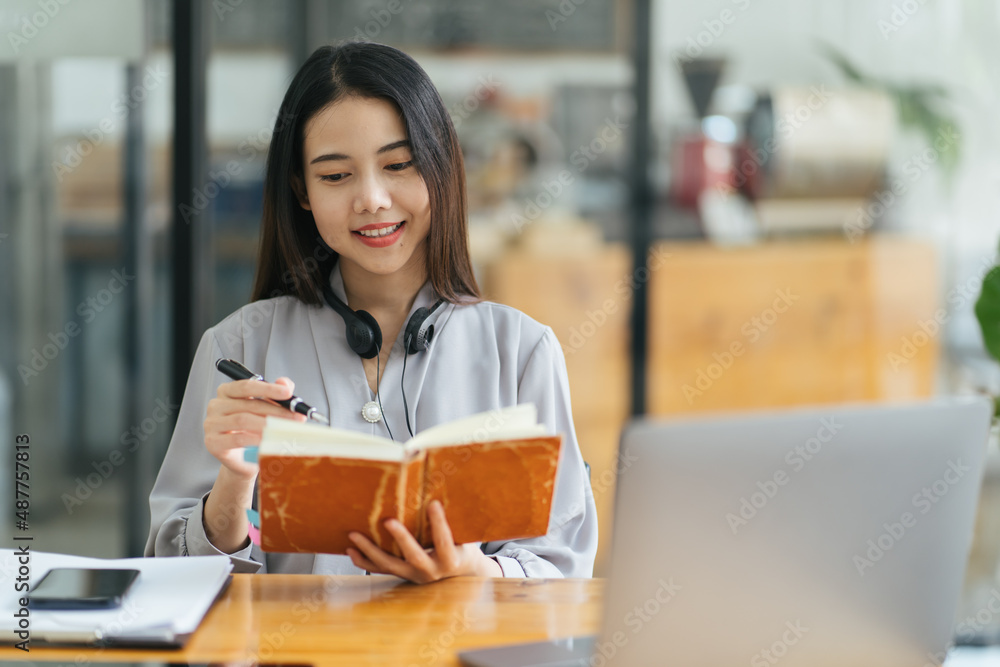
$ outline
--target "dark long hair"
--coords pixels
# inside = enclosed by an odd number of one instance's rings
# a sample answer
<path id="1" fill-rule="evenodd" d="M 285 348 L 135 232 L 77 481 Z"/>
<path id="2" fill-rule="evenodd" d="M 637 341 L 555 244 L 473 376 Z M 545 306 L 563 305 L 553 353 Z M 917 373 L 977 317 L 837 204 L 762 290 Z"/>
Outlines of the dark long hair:
<path id="1" fill-rule="evenodd" d="M 469 255 L 466 186 L 463 160 L 453 123 L 428 75 L 411 57 L 397 49 L 377 43 L 355 42 L 318 48 L 297 72 L 280 106 L 268 154 L 264 186 L 262 223 L 252 301 L 283 295 L 293 295 L 307 304 L 320 304 L 320 288 L 338 258 L 321 239 L 312 213 L 300 207 L 292 186 L 293 175 L 303 180 L 303 151 L 304 129 L 309 120 L 324 108 L 348 95 L 391 101 L 402 114 L 414 162 L 428 189 L 431 219 L 427 243 L 427 272 L 433 287 L 440 296 L 453 303 L 477 301 L 481 298 Z"/>

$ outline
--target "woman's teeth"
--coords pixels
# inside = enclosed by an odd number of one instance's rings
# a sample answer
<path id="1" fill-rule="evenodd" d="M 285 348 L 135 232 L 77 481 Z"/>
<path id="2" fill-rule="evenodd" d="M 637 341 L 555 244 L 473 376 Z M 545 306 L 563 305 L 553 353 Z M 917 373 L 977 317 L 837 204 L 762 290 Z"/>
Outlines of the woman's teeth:
<path id="1" fill-rule="evenodd" d="M 385 227 L 380 229 L 370 230 L 358 230 L 360 234 L 367 237 L 379 237 L 388 235 L 396 231 L 401 226 L 402 222 L 390 227 Z"/>

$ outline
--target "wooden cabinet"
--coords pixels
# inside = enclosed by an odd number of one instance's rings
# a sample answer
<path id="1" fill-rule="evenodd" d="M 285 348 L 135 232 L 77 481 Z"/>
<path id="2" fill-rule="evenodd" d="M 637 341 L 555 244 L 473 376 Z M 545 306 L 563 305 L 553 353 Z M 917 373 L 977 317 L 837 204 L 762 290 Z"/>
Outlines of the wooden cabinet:
<path id="1" fill-rule="evenodd" d="M 927 396 L 932 393 L 945 314 L 938 306 L 939 287 L 933 246 L 916 240 L 880 238 L 854 244 L 839 240 L 811 240 L 780 242 L 729 250 L 704 244 L 660 244 L 657 249 L 669 257 L 660 270 L 652 273 L 649 292 L 648 413 L 659 415 L 857 401 L 893 400 Z"/>
<path id="2" fill-rule="evenodd" d="M 567 367 L 576 433 L 584 458 L 591 467 L 591 478 L 598 515 L 600 541 L 595 576 L 606 576 L 615 483 L 618 471 L 617 456 L 620 434 L 631 411 L 630 330 L 633 284 L 630 251 L 624 246 L 606 245 L 561 255 L 542 254 L 528 251 L 510 251 L 485 267 L 483 284 L 487 298 L 516 308 L 542 323 L 551 326 L 563 347 Z"/>

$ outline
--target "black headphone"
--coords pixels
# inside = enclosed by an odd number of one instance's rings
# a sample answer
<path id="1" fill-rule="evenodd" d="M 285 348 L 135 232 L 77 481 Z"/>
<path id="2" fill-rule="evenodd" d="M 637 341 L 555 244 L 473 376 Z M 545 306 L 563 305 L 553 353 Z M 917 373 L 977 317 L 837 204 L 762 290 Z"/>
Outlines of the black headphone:
<path id="1" fill-rule="evenodd" d="M 332 309 L 344 319 L 346 326 L 347 341 L 351 349 L 365 359 L 373 358 L 378 354 L 382 346 L 382 334 L 378 323 L 371 314 L 363 310 L 354 311 L 335 295 L 327 280 L 323 284 L 323 291 L 325 299 Z M 405 326 L 403 339 L 406 353 L 411 354 L 426 350 L 434 335 L 434 324 L 424 324 L 432 313 L 444 303 L 445 299 L 438 299 L 431 308 L 421 307 L 414 312 Z"/>

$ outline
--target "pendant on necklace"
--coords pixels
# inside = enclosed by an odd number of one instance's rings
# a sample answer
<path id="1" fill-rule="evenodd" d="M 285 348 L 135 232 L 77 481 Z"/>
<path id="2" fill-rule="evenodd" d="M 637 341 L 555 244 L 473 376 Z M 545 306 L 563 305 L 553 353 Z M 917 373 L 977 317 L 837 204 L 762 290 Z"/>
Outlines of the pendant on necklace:
<path id="1" fill-rule="evenodd" d="M 363 418 L 368 422 L 373 424 L 379 422 L 382 417 L 382 412 L 378 403 L 374 401 L 367 401 L 364 405 L 361 411 Z"/>

